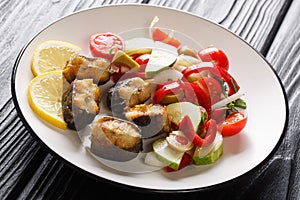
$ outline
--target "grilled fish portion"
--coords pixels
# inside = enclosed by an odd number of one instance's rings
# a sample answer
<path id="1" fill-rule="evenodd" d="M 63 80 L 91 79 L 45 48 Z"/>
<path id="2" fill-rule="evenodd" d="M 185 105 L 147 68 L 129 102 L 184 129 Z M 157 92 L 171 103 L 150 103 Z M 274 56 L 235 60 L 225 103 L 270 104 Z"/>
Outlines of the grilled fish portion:
<path id="1" fill-rule="evenodd" d="M 130 122 L 120 119 L 113 117 L 107 116 L 103 116 L 94 123 L 92 127 L 92 134 L 90 138 L 91 142 L 91 151 L 100 157 L 111 160 L 118 161 L 127 161 L 132 159 L 136 157 L 141 150 L 142 152 L 142 141 L 140 133 L 141 131 L 137 126 Z"/>
<path id="2" fill-rule="evenodd" d="M 100 90 L 98 85 L 94 84 L 92 79 L 88 79 L 78 80 L 76 79 L 64 90 L 62 98 L 62 104 L 63 116 L 65 121 L 70 129 L 77 130 L 84 128 L 87 124 L 91 123 L 94 118 L 99 112 L 100 108 L 99 109 L 100 97 Z"/>
<path id="3" fill-rule="evenodd" d="M 66 80 L 70 83 L 76 79 L 80 80 L 83 79 L 92 79 L 95 84 L 101 85 L 109 81 L 110 77 L 110 62 L 107 60 L 103 58 L 88 58 L 84 56 L 80 55 L 78 56 L 72 57 L 67 63 L 63 71 L 63 75 Z"/>
<path id="4" fill-rule="evenodd" d="M 158 104 L 156 105 L 152 105 L 140 104 L 126 109 L 125 116 L 127 119 L 135 123 L 142 131 L 141 133 L 143 138 L 147 138 L 158 135 L 159 133 L 164 132 L 169 132 L 170 130 L 170 123 L 168 119 L 166 109 L 164 106 Z"/>
<path id="5" fill-rule="evenodd" d="M 123 115 L 124 109 L 124 108 L 129 107 L 131 107 L 135 105 L 143 103 L 148 100 L 151 96 L 151 92 L 150 83 L 145 81 L 142 78 L 136 77 L 132 78 L 130 78 L 117 82 L 114 86 L 110 88 L 107 94 L 107 106 L 112 110 L 114 115 L 119 117 Z"/>

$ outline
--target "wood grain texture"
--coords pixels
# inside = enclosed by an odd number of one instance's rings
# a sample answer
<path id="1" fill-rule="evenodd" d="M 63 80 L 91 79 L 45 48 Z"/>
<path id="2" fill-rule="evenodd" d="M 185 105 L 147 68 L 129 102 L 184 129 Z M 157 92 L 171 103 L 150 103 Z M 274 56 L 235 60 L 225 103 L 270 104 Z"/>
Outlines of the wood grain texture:
<path id="1" fill-rule="evenodd" d="M 277 153 L 281 155 L 286 159 L 291 160 L 291 172 L 289 185 L 291 189 L 288 194 L 288 199 L 299 199 L 300 195 L 300 142 L 300 120 L 299 116 L 300 110 L 300 86 L 299 82 L 300 76 L 300 72 L 299 68 L 300 64 L 300 59 L 299 55 L 300 51 L 300 27 L 299 23 L 300 3 L 299 1 L 294 1 L 283 22 L 266 57 L 274 67 L 281 79 L 286 90 L 289 101 L 289 107 L 290 109 L 288 131 L 285 139 Z"/>
<path id="2" fill-rule="evenodd" d="M 300 29 L 297 16 L 300 10 L 300 3 L 294 1 L 291 7 L 292 0 L 280 0 L 276 1 L 270 0 L 229 0 L 225 1 L 211 0 L 89 0 L 84 1 L 76 0 L 72 1 L 52 0 L 26 1 L 28 0 L 17 1 L 1 0 L 0 5 L 0 34 L 0 85 L 1 89 L 0 108 L 0 161 L 1 165 L 0 172 L 0 199 L 94 199 L 101 189 L 101 197 L 117 198 L 121 195 L 133 199 L 198 199 L 202 198 L 211 199 L 246 199 L 257 196 L 261 199 L 285 199 L 289 197 L 296 200 L 300 193 L 300 173 L 298 172 L 300 167 L 299 122 L 297 115 L 299 111 L 299 72 L 298 68 L 299 40 Z M 10 77 L 13 64 L 16 57 L 21 48 L 41 29 L 56 19 L 80 10 L 104 5 L 125 3 L 145 3 L 169 7 L 186 11 L 209 19 L 229 29 L 244 39 L 267 58 L 282 79 L 289 98 L 290 108 L 297 112 L 290 113 L 290 123 L 286 138 L 274 157 L 249 179 L 243 179 L 229 187 L 218 189 L 212 192 L 171 195 L 148 195 L 130 192 L 123 189 L 116 188 L 85 176 L 69 167 L 47 153 L 30 135 L 18 117 L 11 99 L 10 86 Z"/>
<path id="3" fill-rule="evenodd" d="M 141 3 L 143 0 L 113 0 L 115 1 L 101 0 L 96 1 L 90 0 L 81 1 L 79 0 L 70 1 L 56 0 L 43 0 L 29 1 L 25 0 L 20 2 L 18 1 L 11 2 L 10 0 L 2 0 L 0 4 L 0 13 L 1 11 L 0 19 L 1 23 L 0 30 L 0 45 L 1 49 L 0 54 L 1 61 L 0 76 L 0 86 L 1 92 L 0 107 L 11 97 L 10 84 L 10 76 L 14 62 L 19 52 L 24 45 L 31 40 L 32 37 L 49 24 L 62 17 L 81 10 L 104 5 L 128 3 Z"/>

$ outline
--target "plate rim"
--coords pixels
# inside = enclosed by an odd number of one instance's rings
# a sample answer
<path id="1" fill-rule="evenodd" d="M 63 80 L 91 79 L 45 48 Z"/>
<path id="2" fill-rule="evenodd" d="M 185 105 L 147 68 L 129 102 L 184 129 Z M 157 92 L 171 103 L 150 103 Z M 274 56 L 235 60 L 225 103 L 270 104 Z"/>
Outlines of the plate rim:
<path id="1" fill-rule="evenodd" d="M 221 25 L 206 18 L 193 13 L 175 8 L 159 5 L 140 4 L 132 3 L 126 3 L 122 4 L 116 4 L 104 5 L 91 8 L 87 8 L 82 10 L 77 11 L 61 17 L 53 21 L 47 25 L 39 31 L 22 47 L 17 56 L 13 65 L 11 76 L 11 89 L 12 99 L 18 115 L 30 134 L 47 152 L 60 161 L 75 170 L 81 174 L 85 175 L 103 183 L 108 183 L 114 186 L 127 190 L 136 192 L 149 193 L 164 193 L 168 194 L 173 193 L 185 193 L 190 192 L 209 191 L 222 188 L 223 187 L 227 187 L 244 179 L 253 174 L 266 164 L 268 162 L 278 149 L 286 135 L 287 130 L 289 121 L 289 105 L 286 91 L 282 82 L 278 74 L 266 58 L 258 51 L 246 41 L 238 35 L 234 33 L 230 30 Z M 18 70 L 19 63 L 25 51 L 34 39 L 49 27 L 57 22 L 76 14 L 96 9 L 104 9 L 107 7 L 126 7 L 124 6 L 147 7 L 157 8 L 171 10 L 184 13 L 201 19 L 211 24 L 220 28 L 233 35 L 240 40 L 254 51 L 268 66 L 271 70 L 275 76 L 279 84 L 284 98 L 285 108 L 285 120 L 283 129 L 280 137 L 270 153 L 259 163 L 254 167 L 248 171 L 238 176 L 223 182 L 212 185 L 202 187 L 187 189 L 178 189 L 174 190 L 170 189 L 167 190 L 163 189 L 155 189 L 135 186 L 127 184 L 117 182 L 116 180 L 111 180 L 92 173 L 70 162 L 59 155 L 53 150 L 44 143 L 40 138 L 33 130 L 25 118 L 22 112 L 17 99 L 15 83 L 17 70 Z"/>

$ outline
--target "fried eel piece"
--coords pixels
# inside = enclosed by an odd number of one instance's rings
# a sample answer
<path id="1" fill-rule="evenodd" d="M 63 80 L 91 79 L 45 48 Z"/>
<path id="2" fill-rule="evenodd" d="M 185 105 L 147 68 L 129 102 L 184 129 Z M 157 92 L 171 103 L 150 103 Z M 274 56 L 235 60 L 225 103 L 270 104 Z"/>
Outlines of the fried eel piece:
<path id="1" fill-rule="evenodd" d="M 79 80 L 75 79 L 71 84 L 70 83 L 68 88 L 64 91 L 62 99 L 62 108 L 64 120 L 67 124 L 68 128 L 75 130 L 79 130 L 83 128 L 88 124 L 91 123 L 94 118 L 99 112 L 100 108 L 99 109 L 100 97 L 100 90 L 98 85 L 94 84 L 92 79 L 87 79 Z"/>
<path id="2" fill-rule="evenodd" d="M 156 105 L 152 105 L 140 104 L 126 109 L 125 116 L 128 120 L 133 122 L 142 130 L 142 134 L 141 132 L 143 138 L 149 138 L 157 135 L 162 132 L 169 132 L 170 130 L 170 123 L 168 119 L 166 109 L 164 106 L 158 104 Z"/>
<path id="3" fill-rule="evenodd" d="M 115 161 L 127 161 L 132 159 L 136 157 L 141 150 L 142 152 L 142 141 L 140 133 L 141 131 L 137 126 L 130 122 L 120 119 L 113 117 L 107 116 L 103 116 L 96 121 L 92 126 L 92 134 L 90 138 L 91 142 L 91 151 L 98 156 L 107 159 Z"/>
<path id="4" fill-rule="evenodd" d="M 76 79 L 80 80 L 83 79 L 92 79 L 95 84 L 101 85 L 106 83 L 110 78 L 110 62 L 107 60 L 103 58 L 90 58 L 80 55 L 78 56 L 72 57 L 67 63 L 63 71 L 63 77 L 70 83 L 71 83 Z"/>
<path id="5" fill-rule="evenodd" d="M 143 103 L 148 100 L 151 96 L 151 90 L 150 83 L 145 81 L 142 78 L 136 77 L 132 78 L 129 78 L 118 82 L 112 87 L 108 90 L 107 97 L 107 105 L 112 111 L 114 115 L 115 116 L 122 117 L 124 112 L 125 107 L 131 107 L 135 105 Z"/>

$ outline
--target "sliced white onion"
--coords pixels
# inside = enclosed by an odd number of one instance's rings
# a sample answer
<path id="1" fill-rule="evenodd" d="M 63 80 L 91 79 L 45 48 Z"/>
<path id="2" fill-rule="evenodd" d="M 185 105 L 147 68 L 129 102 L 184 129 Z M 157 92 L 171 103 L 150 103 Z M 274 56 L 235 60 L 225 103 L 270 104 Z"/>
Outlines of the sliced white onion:
<path id="1" fill-rule="evenodd" d="M 171 39 L 174 35 L 175 31 L 173 30 L 171 30 L 169 34 L 169 36 Z"/>
<path id="2" fill-rule="evenodd" d="M 153 39 L 152 38 L 153 29 L 155 25 L 159 20 L 159 17 L 158 16 L 154 16 L 154 17 L 150 24 L 149 29 L 149 38 Z"/>
<path id="3" fill-rule="evenodd" d="M 212 109 L 215 110 L 213 109 L 217 109 L 221 108 L 226 107 L 227 104 L 238 99 L 244 95 L 245 94 L 240 91 L 238 91 L 238 92 L 224 99 L 223 99 L 220 101 L 212 105 Z"/>
<path id="4" fill-rule="evenodd" d="M 188 139 L 184 134 L 182 131 L 172 131 L 166 138 L 167 141 L 169 146 L 175 150 L 179 152 L 186 152 L 192 149 L 194 145 L 193 145 L 192 141 L 188 140 Z M 188 144 L 183 144 L 179 142 L 177 138 L 179 136 L 186 139 L 187 143 Z"/>
<path id="5" fill-rule="evenodd" d="M 160 72 L 153 77 L 153 83 L 157 84 L 169 81 L 175 81 L 182 78 L 183 76 L 184 75 L 180 72 L 174 69 L 170 68 L 171 69 L 167 69 Z"/>
<path id="6" fill-rule="evenodd" d="M 172 65 L 172 69 L 173 68 L 181 72 L 182 71 L 188 67 L 201 63 L 201 60 L 198 59 L 194 57 L 187 55 L 182 54 L 178 56 L 175 63 Z"/>

